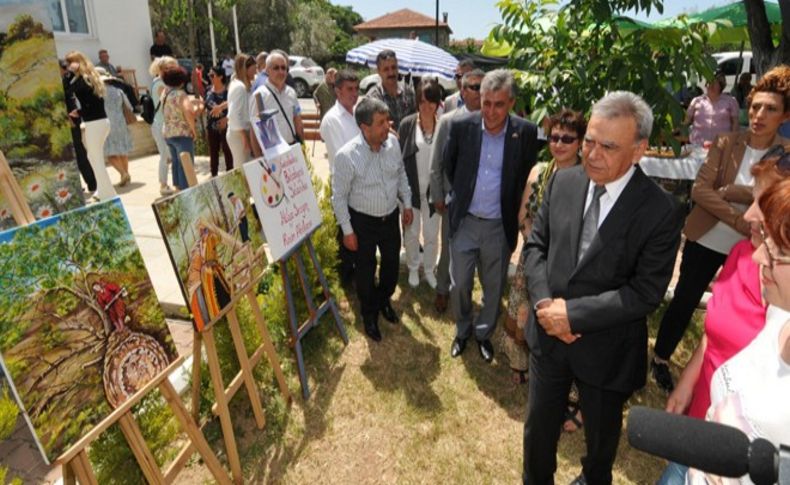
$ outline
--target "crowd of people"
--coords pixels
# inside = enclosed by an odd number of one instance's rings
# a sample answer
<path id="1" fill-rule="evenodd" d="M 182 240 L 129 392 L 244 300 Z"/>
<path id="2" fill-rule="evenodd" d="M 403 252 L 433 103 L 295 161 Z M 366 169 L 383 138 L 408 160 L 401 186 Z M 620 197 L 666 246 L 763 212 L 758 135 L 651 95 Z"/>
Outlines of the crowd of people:
<path id="1" fill-rule="evenodd" d="M 764 75 L 744 96 L 749 126 L 739 130 L 737 101 L 723 93 L 723 78 L 713 79 L 703 99 L 693 101 L 688 111 L 695 143 L 710 147 L 692 190 L 693 210 L 689 214 L 638 167 L 652 130 L 652 110 L 638 95 L 628 92 L 611 92 L 595 103 L 589 119 L 569 108 L 548 117 L 543 127 L 551 159 L 538 163 L 537 127 L 512 114 L 516 94 L 513 78 L 505 69 L 484 73 L 467 64 L 458 65 L 459 94 L 441 101 L 435 80 L 424 78 L 414 90 L 398 81 L 396 54 L 385 51 L 377 57 L 381 82 L 359 101 L 357 77 L 343 70 L 335 74 L 336 104 L 326 113 L 321 129 L 330 162 L 333 207 L 340 229 L 342 277 L 358 294 L 364 331 L 374 343 L 383 340 L 378 315 L 395 324 L 400 320 L 390 300 L 396 287 L 402 238 L 410 287 L 424 282 L 435 291 L 437 312 L 451 308 L 457 331 L 449 349 L 452 358 L 461 356 L 472 337 L 486 363 L 494 358 L 493 336 L 507 282 L 507 269 L 520 234 L 525 245 L 511 281 L 500 349 L 509 363 L 514 383 L 529 385 L 529 400 L 524 432 L 524 483 L 553 483 L 560 432 L 583 428 L 587 449 L 576 484 L 611 482 L 626 400 L 646 383 L 648 372 L 668 394 L 666 410 L 737 426 L 752 438 L 765 437 L 775 444 L 790 443 L 790 413 L 784 403 L 790 388 L 790 273 L 790 209 L 790 145 L 777 131 L 790 117 L 790 69 L 781 66 Z M 722 265 L 704 321 L 706 333 L 675 387 L 668 363 L 702 295 Z M 647 318 L 663 300 L 678 256 L 682 262 L 674 297 L 661 322 L 652 360 L 648 356 Z M 670 462 L 660 483 L 708 483 L 716 477 Z M 472 287 L 477 273 L 483 295 L 478 313 L 472 313 Z M 680 255 L 681 228 L 686 240 Z"/>
<path id="2" fill-rule="evenodd" d="M 357 294 L 365 334 L 375 343 L 384 339 L 378 316 L 396 325 L 401 319 L 390 301 L 398 284 L 401 246 L 405 249 L 408 285 L 416 289 L 423 281 L 434 293 L 434 308 L 440 315 L 450 309 L 456 333 L 447 351 L 457 359 L 472 340 L 485 363 L 495 359 L 494 337 L 506 289 L 508 294 L 499 351 L 508 362 L 514 385 L 528 385 L 529 399 L 523 439 L 524 483 L 553 484 L 560 433 L 583 429 L 587 446 L 581 473 L 573 483 L 611 483 L 626 400 L 645 385 L 648 373 L 667 394 L 666 411 L 729 424 L 777 444 L 790 442 L 790 309 L 790 141 L 780 136 L 780 126 L 790 119 L 790 67 L 776 67 L 751 86 L 751 78 L 740 78 L 733 97 L 723 93 L 726 81 L 719 75 L 687 107 L 692 143 L 709 149 L 690 194 L 695 205 L 689 214 L 641 170 L 638 162 L 647 149 L 654 117 L 650 108 L 636 93 L 617 91 L 595 101 L 588 118 L 571 106 L 547 117 L 541 129 L 513 113 L 517 94 L 513 75 L 503 68 L 485 73 L 468 60 L 458 64 L 455 75 L 458 92 L 445 98 L 437 80 L 427 76 L 413 85 L 400 81 L 397 54 L 385 49 L 375 59 L 380 80 L 364 97 L 359 95 L 359 79 L 354 71 L 329 69 L 314 96 L 321 113 L 320 134 L 326 145 L 338 242 L 340 280 Z M 304 126 L 295 90 L 288 85 L 288 55 L 279 49 L 252 56 L 240 54 L 208 70 L 209 86 L 198 103 L 184 91 L 190 77 L 167 51 L 163 32 L 151 50 L 151 94 L 157 110 L 151 129 L 160 153 L 159 173 L 162 195 L 188 186 L 179 156 L 194 153 L 197 118 L 206 111 L 211 174 L 218 175 L 220 151 L 227 171 L 263 153 L 254 130 L 259 121 L 272 116 L 286 144 L 304 141 Z M 71 119 L 85 123 L 85 146 L 75 140 L 79 165 L 90 191 L 107 185 L 104 156 L 127 184 L 129 141 L 122 115 L 129 102 L 113 83 L 113 68 L 105 50 L 99 69 L 78 52 L 66 57 L 64 82 Z M 669 364 L 695 309 L 713 280 L 703 337 L 676 384 Z M 652 356 L 648 356 L 647 318 L 663 300 L 678 257 L 681 269 L 672 299 L 661 321 Z M 660 480 L 661 484 L 708 483 L 704 472 L 670 462 Z M 508 279 L 508 267 L 520 240 L 524 243 L 513 275 Z M 473 311 L 475 275 L 483 292 L 478 312 Z M 740 109 L 745 109 L 748 126 L 740 129 Z M 539 160 L 544 143 L 549 146 L 545 160 Z M 168 163 L 172 168 L 172 189 L 168 184 Z"/>

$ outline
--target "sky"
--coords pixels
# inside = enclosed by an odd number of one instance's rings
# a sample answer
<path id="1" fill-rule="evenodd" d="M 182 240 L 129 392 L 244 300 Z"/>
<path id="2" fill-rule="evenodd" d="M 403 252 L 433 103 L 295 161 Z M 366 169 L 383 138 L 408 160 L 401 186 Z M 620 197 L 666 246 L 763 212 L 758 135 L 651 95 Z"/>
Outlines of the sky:
<path id="1" fill-rule="evenodd" d="M 457 39 L 473 38 L 480 39 L 485 38 L 493 26 L 501 21 L 500 13 L 496 5 L 496 0 L 439 0 L 440 20 L 444 11 L 449 14 L 448 22 L 453 32 L 450 38 Z M 377 17 L 403 8 L 407 8 L 431 17 L 435 17 L 436 7 L 436 0 L 330 0 L 333 4 L 350 6 L 366 20 L 370 20 Z M 730 3 L 729 0 L 697 0 L 693 2 L 686 0 L 664 0 L 664 14 L 658 14 L 654 12 L 649 16 L 642 15 L 635 17 L 641 20 L 653 21 L 685 12 L 692 8 L 696 11 L 702 11 L 712 6 Z"/>

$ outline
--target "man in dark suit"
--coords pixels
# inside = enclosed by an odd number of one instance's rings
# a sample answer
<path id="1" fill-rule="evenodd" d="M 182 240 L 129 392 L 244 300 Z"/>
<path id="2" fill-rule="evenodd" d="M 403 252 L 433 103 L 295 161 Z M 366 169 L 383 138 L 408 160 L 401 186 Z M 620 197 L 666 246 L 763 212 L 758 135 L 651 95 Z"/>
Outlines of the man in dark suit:
<path id="1" fill-rule="evenodd" d="M 582 473 L 573 484 L 610 484 L 621 429 L 623 405 L 632 393 L 646 383 L 647 338 L 646 317 L 660 304 L 670 280 L 679 241 L 681 214 L 674 200 L 635 166 L 646 149 L 653 119 L 649 106 L 636 94 L 621 91 L 608 94 L 594 105 L 583 144 L 583 165 L 556 173 L 547 189 L 527 243 L 526 275 L 532 309 L 526 337 L 531 350 L 528 410 L 524 433 L 524 483 L 553 484 L 557 446 L 571 381 L 577 382 L 588 454 L 582 460 Z"/>
<path id="2" fill-rule="evenodd" d="M 456 335 L 451 348 L 451 355 L 456 358 L 463 352 L 468 338 L 474 335 L 481 355 L 487 362 L 491 362 L 494 354 L 490 340 L 496 325 L 510 257 L 516 246 L 518 231 L 518 209 L 528 174 L 535 162 L 537 147 L 537 130 L 535 125 L 510 114 L 515 102 L 514 81 L 509 71 L 501 69 L 487 73 L 481 84 L 481 111 L 458 117 L 452 120 L 444 153 L 444 165 L 451 188 L 451 200 L 449 208 L 451 288 L 450 299 L 456 322 Z M 471 294 L 476 266 L 478 268 L 483 292 L 483 305 L 473 327 Z"/>

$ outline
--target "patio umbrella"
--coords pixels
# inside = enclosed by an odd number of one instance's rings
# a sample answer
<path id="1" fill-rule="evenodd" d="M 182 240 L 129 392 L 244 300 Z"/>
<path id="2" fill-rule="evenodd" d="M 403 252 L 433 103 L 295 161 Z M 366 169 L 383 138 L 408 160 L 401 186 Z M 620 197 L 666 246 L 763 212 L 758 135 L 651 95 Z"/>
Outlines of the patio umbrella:
<path id="1" fill-rule="evenodd" d="M 709 39 L 709 43 L 714 45 L 721 44 L 736 44 L 749 41 L 747 14 L 744 1 L 738 1 L 727 5 L 716 7 L 688 16 L 686 21 L 690 24 L 699 22 L 716 23 L 716 29 Z M 779 7 L 777 3 L 765 2 L 765 7 L 768 20 L 771 25 L 773 36 L 777 37 L 780 30 L 782 21 Z M 678 18 L 671 18 L 654 23 L 655 27 L 676 27 L 680 25 Z"/>
<path id="2" fill-rule="evenodd" d="M 374 41 L 350 50 L 346 56 L 346 62 L 366 65 L 372 68 L 376 67 L 376 56 L 383 50 L 389 49 L 395 52 L 398 60 L 399 73 L 404 74 L 411 73 L 416 76 L 434 75 L 448 79 L 452 79 L 454 75 L 454 70 L 458 62 L 456 58 L 442 49 L 416 39 L 391 38 Z"/>

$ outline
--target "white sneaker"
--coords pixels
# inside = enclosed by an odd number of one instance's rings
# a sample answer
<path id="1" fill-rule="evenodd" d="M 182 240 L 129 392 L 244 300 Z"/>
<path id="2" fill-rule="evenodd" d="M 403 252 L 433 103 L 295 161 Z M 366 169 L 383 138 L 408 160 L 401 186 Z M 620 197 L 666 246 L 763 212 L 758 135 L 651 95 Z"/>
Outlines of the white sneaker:
<path id="1" fill-rule="evenodd" d="M 436 277 L 433 272 L 434 271 L 426 271 L 424 276 L 425 282 L 429 285 L 431 289 L 436 289 L 437 285 L 437 282 Z"/>
<path id="2" fill-rule="evenodd" d="M 409 273 L 408 281 L 409 285 L 413 288 L 416 288 L 419 284 L 419 274 L 418 270 L 410 270 Z"/>

